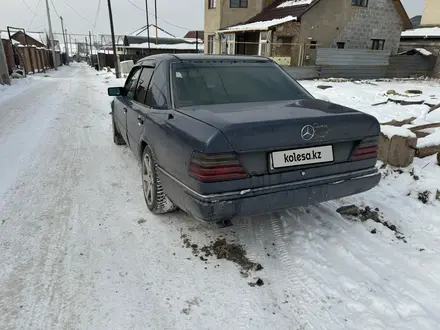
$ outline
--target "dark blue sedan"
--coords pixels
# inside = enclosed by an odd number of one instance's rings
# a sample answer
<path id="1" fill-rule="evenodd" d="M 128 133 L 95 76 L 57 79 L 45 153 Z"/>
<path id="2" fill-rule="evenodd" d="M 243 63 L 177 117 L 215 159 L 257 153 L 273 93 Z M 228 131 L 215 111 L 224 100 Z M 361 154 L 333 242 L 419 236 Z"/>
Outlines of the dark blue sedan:
<path id="1" fill-rule="evenodd" d="M 108 88 L 108 94 L 115 97 L 112 103 L 113 140 L 118 145 L 127 144 L 142 164 L 142 182 L 146 204 L 152 213 L 166 213 L 179 208 L 199 219 L 227 226 L 233 217 L 259 214 L 338 198 L 366 191 L 379 184 L 380 175 L 375 167 L 377 157 L 380 125 L 374 117 L 343 106 L 315 99 L 272 60 L 262 57 L 163 54 L 143 58 L 132 68 L 124 87 Z"/>

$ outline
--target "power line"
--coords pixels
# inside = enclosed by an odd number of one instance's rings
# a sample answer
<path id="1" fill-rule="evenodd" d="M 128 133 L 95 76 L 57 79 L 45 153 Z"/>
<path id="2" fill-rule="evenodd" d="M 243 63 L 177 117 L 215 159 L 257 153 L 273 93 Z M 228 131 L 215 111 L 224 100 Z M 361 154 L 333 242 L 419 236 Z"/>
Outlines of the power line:
<path id="1" fill-rule="evenodd" d="M 39 0 L 36 6 L 34 11 L 35 11 L 30 23 L 28 27 L 28 29 L 30 29 L 36 16 L 39 16 L 36 13 L 37 10 L 39 5 L 40 5 L 41 1 L 42 0 Z"/>
<path id="2" fill-rule="evenodd" d="M 96 12 L 93 26 L 92 33 L 93 33 L 95 28 L 96 28 L 97 21 L 100 10 L 101 2 L 101 0 L 99 0 L 98 5 L 97 12 Z"/>
<path id="3" fill-rule="evenodd" d="M 29 10 L 33 15 L 37 16 L 37 15 L 31 8 L 26 1 L 27 0 L 22 0 L 22 1 Z"/>
<path id="4" fill-rule="evenodd" d="M 53 2 L 53 0 L 50 0 L 53 8 L 57 17 L 60 18 L 60 16 L 57 11 Z"/>
<path id="5" fill-rule="evenodd" d="M 76 10 L 65 0 L 63 0 L 66 5 L 71 9 L 79 16 L 85 21 L 92 25 L 93 27 L 93 23 L 86 18 Z"/>
<path id="6" fill-rule="evenodd" d="M 177 25 L 174 24 L 165 20 L 160 18 L 161 17 L 156 17 L 160 20 L 165 23 L 174 27 L 182 29 L 187 31 L 191 31 L 194 29 L 191 29 Z M 145 9 L 142 8 L 137 5 L 130 0 L 127 0 L 129 3 L 138 9 L 144 12 L 145 12 Z M 156 16 L 155 15 L 149 12 L 148 13 L 149 15 L 154 16 Z"/>

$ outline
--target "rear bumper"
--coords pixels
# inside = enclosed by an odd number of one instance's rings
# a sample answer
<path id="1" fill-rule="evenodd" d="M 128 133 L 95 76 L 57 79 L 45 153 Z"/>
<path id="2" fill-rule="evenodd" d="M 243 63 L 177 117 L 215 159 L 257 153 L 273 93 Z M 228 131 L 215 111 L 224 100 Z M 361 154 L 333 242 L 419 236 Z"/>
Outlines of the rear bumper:
<path id="1" fill-rule="evenodd" d="M 205 195 L 199 194 L 169 175 L 164 170 L 160 169 L 162 183 L 167 193 L 171 188 L 174 192 L 179 191 L 180 197 L 178 206 L 195 217 L 205 221 L 221 221 L 231 219 L 235 217 L 255 215 L 331 200 L 356 194 L 370 190 L 380 182 L 381 175 L 376 168 L 354 172 L 308 180 L 253 189 L 219 194 Z"/>

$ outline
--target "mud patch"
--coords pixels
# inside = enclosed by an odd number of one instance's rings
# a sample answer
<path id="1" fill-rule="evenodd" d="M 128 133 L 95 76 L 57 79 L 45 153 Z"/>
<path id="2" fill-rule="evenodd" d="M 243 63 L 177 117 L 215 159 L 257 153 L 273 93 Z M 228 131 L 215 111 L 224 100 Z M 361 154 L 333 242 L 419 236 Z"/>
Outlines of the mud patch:
<path id="1" fill-rule="evenodd" d="M 336 211 L 346 218 L 352 220 L 355 218 L 363 222 L 368 220 L 372 220 L 377 223 L 381 224 L 390 230 L 394 232 L 396 238 L 403 241 L 404 243 L 408 243 L 403 233 L 397 230 L 396 226 L 384 220 L 383 216 L 380 212 L 379 208 L 372 208 L 369 206 L 364 207 L 366 208 L 359 207 L 355 205 L 348 205 L 350 206 L 345 206 L 338 209 Z M 375 229 L 371 230 L 371 234 L 376 234 L 378 230 Z"/>
<path id="2" fill-rule="evenodd" d="M 254 262 L 247 258 L 245 250 L 243 246 L 233 242 L 229 242 L 224 238 L 218 238 L 214 241 L 211 241 L 209 245 L 205 245 L 200 247 L 196 244 L 192 243 L 188 236 L 185 233 L 180 236 L 183 240 L 183 247 L 191 249 L 193 255 L 206 263 L 214 256 L 218 259 L 225 259 L 231 261 L 241 267 L 241 274 L 246 277 L 249 271 L 259 271 L 263 269 L 262 265 Z"/>
<path id="3" fill-rule="evenodd" d="M 427 204 L 429 201 L 430 193 L 431 195 L 430 191 L 422 191 L 424 192 L 419 192 L 418 195 L 418 200 L 422 202 L 423 204 Z"/>
<path id="4" fill-rule="evenodd" d="M 258 286 L 262 286 L 264 285 L 264 281 L 261 279 L 259 278 L 255 281 L 257 282 L 249 282 L 248 285 L 252 287 Z"/>

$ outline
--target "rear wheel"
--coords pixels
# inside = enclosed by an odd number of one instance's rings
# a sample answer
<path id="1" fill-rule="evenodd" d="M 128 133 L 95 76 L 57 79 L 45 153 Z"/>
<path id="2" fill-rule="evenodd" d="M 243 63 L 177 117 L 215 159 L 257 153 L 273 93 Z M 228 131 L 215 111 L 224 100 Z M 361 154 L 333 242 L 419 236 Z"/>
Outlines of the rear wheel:
<path id="1" fill-rule="evenodd" d="M 112 122 L 113 136 L 113 140 L 116 145 L 126 145 L 126 143 L 121 134 L 117 128 L 115 124 L 114 116 L 112 113 Z"/>
<path id="2" fill-rule="evenodd" d="M 142 181 L 143 191 L 145 199 L 147 206 L 151 212 L 157 214 L 161 214 L 170 212 L 174 211 L 176 207 L 173 203 L 168 197 L 165 193 L 162 186 L 159 178 L 157 174 L 157 165 L 155 160 L 154 155 L 150 147 L 146 146 L 143 152 L 142 161 Z"/>

